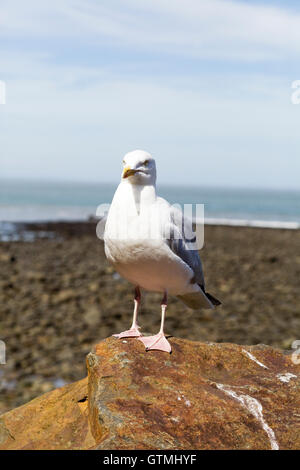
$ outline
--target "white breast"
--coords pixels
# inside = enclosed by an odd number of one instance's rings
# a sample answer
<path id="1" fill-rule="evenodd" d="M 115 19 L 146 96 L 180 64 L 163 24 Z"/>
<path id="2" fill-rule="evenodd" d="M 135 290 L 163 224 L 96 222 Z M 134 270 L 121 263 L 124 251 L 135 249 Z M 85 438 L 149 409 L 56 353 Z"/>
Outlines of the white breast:
<path id="1" fill-rule="evenodd" d="M 147 290 L 161 292 L 166 290 L 170 293 L 179 295 L 194 290 L 189 283 L 193 275 L 192 271 L 184 262 L 174 255 L 163 241 L 151 242 L 148 239 L 143 242 L 137 241 L 129 244 L 125 242 L 106 240 L 105 245 L 105 249 L 106 255 L 120 274 L 130 282 Z"/>
<path id="2" fill-rule="evenodd" d="M 106 256 L 120 274 L 132 283 L 148 290 L 162 292 L 166 290 L 172 294 L 181 294 L 194 291 L 194 287 L 190 283 L 193 273 L 189 266 L 172 252 L 163 238 L 160 224 L 151 217 L 152 208 L 155 208 L 156 200 L 155 192 L 141 195 L 139 205 L 130 185 L 120 185 L 116 192 L 108 215 L 104 238 Z"/>

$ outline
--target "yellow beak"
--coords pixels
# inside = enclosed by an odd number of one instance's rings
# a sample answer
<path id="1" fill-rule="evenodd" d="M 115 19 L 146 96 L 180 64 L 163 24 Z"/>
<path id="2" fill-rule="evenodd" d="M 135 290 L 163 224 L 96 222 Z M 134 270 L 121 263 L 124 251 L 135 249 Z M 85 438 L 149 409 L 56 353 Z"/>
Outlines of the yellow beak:
<path id="1" fill-rule="evenodd" d="M 126 166 L 123 171 L 122 178 L 124 178 L 124 179 L 130 176 L 135 174 L 138 171 L 133 169 L 132 169 L 128 166 Z"/>

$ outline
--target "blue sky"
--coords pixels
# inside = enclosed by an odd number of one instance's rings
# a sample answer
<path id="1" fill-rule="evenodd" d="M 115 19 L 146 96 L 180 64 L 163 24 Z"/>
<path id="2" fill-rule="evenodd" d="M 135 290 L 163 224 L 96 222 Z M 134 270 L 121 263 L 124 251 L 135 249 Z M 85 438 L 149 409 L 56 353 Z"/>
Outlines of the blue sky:
<path id="1" fill-rule="evenodd" d="M 119 180 L 122 157 L 128 151 L 141 148 L 151 152 L 157 161 L 159 182 L 168 184 L 279 188 L 299 188 L 300 162 L 300 106 L 291 104 L 292 82 L 300 78 L 299 64 L 300 44 L 300 3 L 295 1 L 254 1 L 250 2 L 219 0 L 95 0 L 0 0 L 0 80 L 6 81 L 7 103 L 0 106 L 0 178 L 109 182 Z"/>

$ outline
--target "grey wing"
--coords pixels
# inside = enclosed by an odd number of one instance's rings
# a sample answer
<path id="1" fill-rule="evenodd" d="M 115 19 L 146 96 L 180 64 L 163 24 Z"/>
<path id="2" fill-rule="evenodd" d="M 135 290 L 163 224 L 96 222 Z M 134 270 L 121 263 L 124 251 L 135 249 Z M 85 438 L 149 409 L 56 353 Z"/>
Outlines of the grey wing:
<path id="1" fill-rule="evenodd" d="M 166 239 L 170 249 L 188 265 L 194 271 L 194 276 L 192 281 L 200 285 L 205 292 L 205 284 L 202 263 L 197 249 L 191 249 L 191 247 L 196 246 L 195 237 L 194 225 L 192 221 L 183 215 L 182 211 L 170 205 L 170 224 L 168 228 L 168 233 L 166 233 Z"/>

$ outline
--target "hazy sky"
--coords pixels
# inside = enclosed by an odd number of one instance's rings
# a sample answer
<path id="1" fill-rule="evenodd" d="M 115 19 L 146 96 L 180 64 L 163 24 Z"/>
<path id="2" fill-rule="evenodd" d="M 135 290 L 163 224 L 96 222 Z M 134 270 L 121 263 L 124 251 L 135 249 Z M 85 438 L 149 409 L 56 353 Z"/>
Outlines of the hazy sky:
<path id="1" fill-rule="evenodd" d="M 128 151 L 138 148 L 149 150 L 157 160 L 159 181 L 164 183 L 259 187 L 300 188 L 300 105 L 291 104 L 292 82 L 300 79 L 299 63 L 300 51 L 300 1 L 151 0 L 0 0 L 0 79 L 6 82 L 6 105 L 0 105 L 0 178 L 13 178 L 89 181 L 115 181 L 119 179 L 122 157 Z"/>

